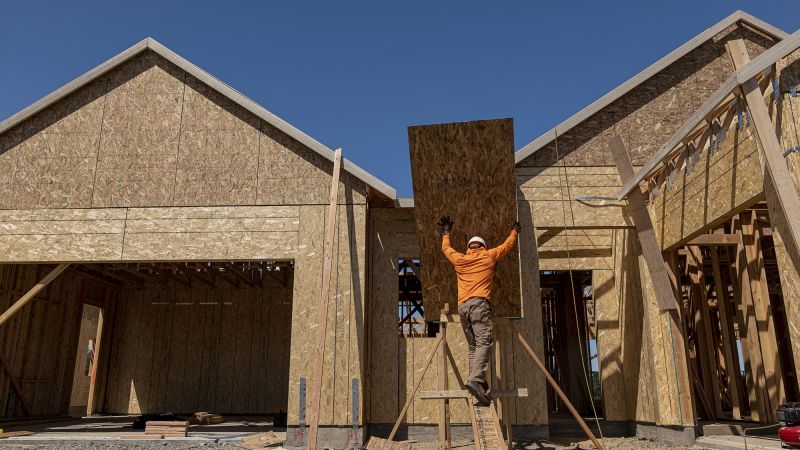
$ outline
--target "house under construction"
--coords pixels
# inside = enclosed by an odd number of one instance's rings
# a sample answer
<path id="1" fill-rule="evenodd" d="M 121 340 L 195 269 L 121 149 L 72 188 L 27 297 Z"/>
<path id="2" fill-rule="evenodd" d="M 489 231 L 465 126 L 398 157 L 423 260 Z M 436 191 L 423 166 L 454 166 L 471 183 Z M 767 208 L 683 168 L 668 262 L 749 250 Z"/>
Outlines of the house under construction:
<path id="1" fill-rule="evenodd" d="M 415 386 L 431 392 L 458 381 L 434 365 L 420 378 L 441 330 L 438 305 L 426 301 L 419 272 L 424 265 L 412 199 L 398 199 L 394 189 L 320 143 L 149 37 L 0 123 L 0 416 L 5 420 L 87 414 L 191 413 L 201 411 L 241 415 L 287 414 L 287 445 L 306 446 L 311 413 L 319 418 L 319 442 L 341 449 L 365 442 L 367 435 L 386 436 L 403 409 L 401 437 L 435 439 L 441 402 L 411 396 Z M 582 416 L 597 416 L 605 434 L 636 435 L 691 442 L 711 424 L 732 421 L 774 423 L 777 404 L 800 399 L 796 367 L 800 364 L 800 96 L 800 33 L 789 34 L 743 12 L 735 12 L 516 152 L 513 178 L 522 230 L 519 245 L 520 311 L 513 328 L 526 338 Z M 564 406 L 509 331 L 497 330 L 504 387 L 527 388 L 527 396 L 509 398 L 499 420 L 513 425 L 514 437 L 533 438 L 561 434 L 572 427 Z M 454 361 L 464 373 L 467 363 L 466 340 L 457 326 L 448 336 Z M 466 403 L 451 402 L 450 420 L 455 430 L 471 426 Z M 325 323 L 321 371 L 315 364 L 319 325 Z M 337 180 L 335 217 L 328 216 L 332 177 Z M 327 288 L 328 308 L 320 310 L 323 285 Z M 319 402 L 313 403 L 314 381 L 320 381 Z"/>

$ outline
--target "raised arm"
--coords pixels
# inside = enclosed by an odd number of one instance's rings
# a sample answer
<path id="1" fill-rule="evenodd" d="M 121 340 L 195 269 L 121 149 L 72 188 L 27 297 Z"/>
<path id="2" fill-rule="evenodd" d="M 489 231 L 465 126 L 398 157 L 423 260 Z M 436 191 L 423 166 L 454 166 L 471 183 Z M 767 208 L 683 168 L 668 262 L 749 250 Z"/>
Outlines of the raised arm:
<path id="1" fill-rule="evenodd" d="M 496 247 L 489 250 L 490 255 L 492 256 L 495 262 L 496 262 L 503 258 L 513 247 L 517 240 L 519 228 L 519 224 L 515 223 L 509 235 L 505 241 L 500 245 Z"/>
<path id="2" fill-rule="evenodd" d="M 442 239 L 442 250 L 445 255 L 451 263 L 456 264 L 462 257 L 463 259 L 464 254 L 460 253 L 453 249 L 450 243 L 450 238 L 449 234 L 443 234 Z"/>

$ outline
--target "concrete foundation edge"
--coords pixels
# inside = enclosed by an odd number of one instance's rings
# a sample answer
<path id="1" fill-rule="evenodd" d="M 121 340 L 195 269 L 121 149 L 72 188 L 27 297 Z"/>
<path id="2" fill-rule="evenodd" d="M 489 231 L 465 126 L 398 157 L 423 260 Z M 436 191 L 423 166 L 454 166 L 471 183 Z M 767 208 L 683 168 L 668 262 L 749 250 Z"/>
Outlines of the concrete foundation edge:
<path id="1" fill-rule="evenodd" d="M 340 427 L 334 426 L 320 426 L 318 430 L 318 447 L 323 448 L 341 449 L 362 448 L 366 444 L 364 441 L 364 429 L 360 427 L 344 426 Z M 307 444 L 309 428 L 289 425 L 286 431 L 286 439 L 284 443 L 284 447 L 295 447 L 306 448 Z"/>
<path id="2" fill-rule="evenodd" d="M 637 437 L 650 439 L 664 442 L 668 442 L 686 445 L 694 445 L 698 434 L 698 427 L 694 426 L 669 426 L 631 422 L 633 434 Z"/>
<path id="3" fill-rule="evenodd" d="M 438 440 L 438 425 L 434 424 L 402 424 L 399 428 L 395 440 L 402 440 L 433 441 Z M 546 439 L 549 438 L 549 425 L 513 425 L 513 439 L 526 440 Z M 463 438 L 471 441 L 473 437 L 472 432 L 471 424 L 451 424 L 451 431 L 454 439 L 458 439 Z M 377 437 L 387 438 L 391 431 L 393 424 L 370 424 L 368 427 L 368 435 Z"/>

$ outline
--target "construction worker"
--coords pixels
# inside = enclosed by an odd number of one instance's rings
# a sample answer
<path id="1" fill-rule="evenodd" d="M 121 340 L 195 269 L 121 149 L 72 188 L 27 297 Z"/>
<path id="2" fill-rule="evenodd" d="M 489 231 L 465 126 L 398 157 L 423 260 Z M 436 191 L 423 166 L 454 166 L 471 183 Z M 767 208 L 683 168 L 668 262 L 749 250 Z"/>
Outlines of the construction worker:
<path id="1" fill-rule="evenodd" d="M 511 250 L 516 242 L 520 227 L 519 222 L 514 223 L 509 236 L 500 246 L 487 250 L 485 241 L 477 235 L 469 240 L 466 254 L 459 253 L 451 247 L 449 233 L 453 228 L 454 222 L 447 216 L 443 216 L 438 224 L 442 235 L 442 251 L 454 266 L 457 274 L 458 296 L 458 311 L 469 349 L 469 375 L 465 387 L 477 400 L 480 405 L 489 405 L 491 401 L 484 373 L 488 369 L 489 351 L 493 343 L 492 328 L 491 288 L 497 262 Z"/>

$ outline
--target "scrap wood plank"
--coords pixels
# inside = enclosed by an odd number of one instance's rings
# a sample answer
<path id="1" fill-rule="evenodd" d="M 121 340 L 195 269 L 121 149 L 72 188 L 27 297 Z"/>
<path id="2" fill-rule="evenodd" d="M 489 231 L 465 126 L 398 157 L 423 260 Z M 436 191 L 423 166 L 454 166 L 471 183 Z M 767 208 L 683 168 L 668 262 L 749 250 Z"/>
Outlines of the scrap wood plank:
<path id="1" fill-rule="evenodd" d="M 323 270 L 321 292 L 318 321 L 319 325 L 317 338 L 314 371 L 312 377 L 312 387 L 309 420 L 310 427 L 307 447 L 312 450 L 317 449 L 317 438 L 318 430 L 324 354 L 325 340 L 327 328 L 329 293 L 332 263 L 333 243 L 335 236 L 337 217 L 339 179 L 341 167 L 341 147 L 335 151 L 328 211 L 327 212 L 326 234 L 324 243 Z"/>
<path id="2" fill-rule="evenodd" d="M 503 435 L 495 409 L 494 405 L 483 406 L 475 404 L 473 408 L 477 430 L 478 441 L 474 443 L 476 449 L 489 450 L 501 450 L 506 448 L 505 442 L 503 438 Z"/>
<path id="3" fill-rule="evenodd" d="M 414 191 L 415 213 L 421 260 L 420 274 L 425 302 L 425 319 L 436 321 L 444 304 L 449 303 L 452 311 L 457 310 L 456 279 L 452 266 L 441 251 L 441 238 L 436 224 L 442 216 L 450 216 L 455 222 L 454 230 L 450 233 L 452 246 L 463 253 L 469 238 L 475 235 L 482 236 L 490 247 L 498 245 L 506 239 L 517 216 L 514 159 L 513 121 L 509 119 L 492 120 L 409 127 L 408 134 Z M 522 316 L 518 257 L 509 255 L 498 265 L 493 288 L 493 307 L 496 316 Z"/>
<path id="4" fill-rule="evenodd" d="M 394 441 L 376 437 L 370 437 L 366 447 L 369 450 L 409 450 L 415 441 Z"/>
<path id="5" fill-rule="evenodd" d="M 471 394 L 465 390 L 444 390 L 440 391 L 425 391 L 421 392 L 420 397 L 422 399 L 432 399 L 455 398 L 471 398 Z M 528 392 L 527 388 L 518 388 L 512 390 L 490 391 L 493 398 L 517 397 L 528 397 Z"/>

